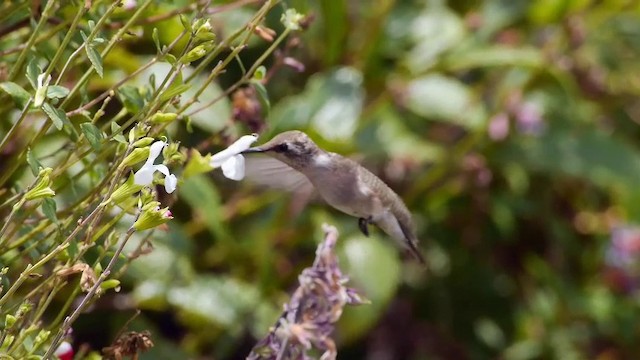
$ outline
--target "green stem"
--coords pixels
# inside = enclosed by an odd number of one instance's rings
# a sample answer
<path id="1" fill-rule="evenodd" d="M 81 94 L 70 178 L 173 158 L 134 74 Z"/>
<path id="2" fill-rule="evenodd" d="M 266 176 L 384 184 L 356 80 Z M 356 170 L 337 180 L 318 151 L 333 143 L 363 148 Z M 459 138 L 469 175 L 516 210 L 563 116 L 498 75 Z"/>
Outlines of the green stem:
<path id="1" fill-rule="evenodd" d="M 35 28 L 31 33 L 31 35 L 25 45 L 25 48 L 21 52 L 18 58 L 14 64 L 13 63 L 12 69 L 9 75 L 9 80 L 13 81 L 21 71 L 24 62 L 28 53 L 32 48 L 36 40 L 37 36 L 42 28 L 47 22 L 51 14 L 50 13 L 56 1 L 48 1 Z"/>
<path id="2" fill-rule="evenodd" d="M 64 243 L 57 246 L 54 250 L 44 257 L 34 265 L 28 264 L 24 271 L 20 275 L 19 277 L 14 283 L 0 299 L 0 307 L 6 303 L 11 296 L 32 273 L 39 268 L 52 259 L 69 246 L 69 243 Z"/>
<path id="3" fill-rule="evenodd" d="M 24 107 L 18 119 L 12 126 L 9 131 L 5 136 L 0 144 L 0 153 L 4 153 L 2 151 L 12 138 L 24 119 L 25 119 L 28 112 L 33 101 L 33 97 L 30 97 Z"/>
<path id="4" fill-rule="evenodd" d="M 66 332 L 89 304 L 98 290 L 101 284 L 107 279 L 114 267 L 116 262 L 123 250 L 126 244 L 135 231 L 132 226 L 126 233 L 123 240 L 110 260 L 107 266 L 95 283 L 72 314 L 66 317 L 56 336 L 51 343 L 49 348 L 43 357 L 43 360 L 50 359 L 54 352 L 57 348 L 62 338 Z"/>
<path id="5" fill-rule="evenodd" d="M 74 34 L 77 26 L 80 20 L 85 13 L 88 9 L 81 5 L 80 8 L 72 22 L 62 42 L 59 46 L 54 56 L 45 72 L 45 78 L 53 72 L 53 70 L 62 56 L 67 46 Z M 57 85 L 62 76 L 61 72 L 56 83 Z"/>

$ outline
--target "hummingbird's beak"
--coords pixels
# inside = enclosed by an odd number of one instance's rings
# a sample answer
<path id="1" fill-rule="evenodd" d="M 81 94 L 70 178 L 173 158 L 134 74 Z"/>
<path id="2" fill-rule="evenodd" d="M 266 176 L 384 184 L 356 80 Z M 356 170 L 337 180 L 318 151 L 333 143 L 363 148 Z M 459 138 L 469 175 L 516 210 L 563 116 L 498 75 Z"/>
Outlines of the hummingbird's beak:
<path id="1" fill-rule="evenodd" d="M 243 151 L 242 150 L 242 154 L 253 153 L 261 153 L 266 151 L 266 150 L 260 147 L 252 147 L 250 148 Z"/>

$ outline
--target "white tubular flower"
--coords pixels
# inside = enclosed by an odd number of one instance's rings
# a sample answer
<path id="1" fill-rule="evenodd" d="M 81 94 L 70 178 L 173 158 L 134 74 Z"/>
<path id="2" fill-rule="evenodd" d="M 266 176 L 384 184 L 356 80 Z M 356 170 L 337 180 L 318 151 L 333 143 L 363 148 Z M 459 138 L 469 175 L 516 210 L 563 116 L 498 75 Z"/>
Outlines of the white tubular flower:
<path id="1" fill-rule="evenodd" d="M 176 190 L 177 183 L 177 179 L 175 175 L 170 173 L 169 169 L 163 164 L 154 165 L 155 160 L 160 154 L 167 143 L 163 141 L 155 141 L 150 147 L 149 156 L 145 163 L 134 175 L 134 183 L 138 185 L 148 186 L 151 185 L 155 171 L 160 171 L 165 177 L 165 189 L 169 194 Z"/>
<path id="2" fill-rule="evenodd" d="M 245 174 L 245 163 L 244 158 L 240 153 L 250 148 L 251 144 L 257 140 L 258 136 L 257 134 L 243 136 L 226 149 L 213 155 L 210 161 L 210 165 L 215 168 L 222 167 L 223 175 L 227 178 L 238 181 L 243 179 Z"/>

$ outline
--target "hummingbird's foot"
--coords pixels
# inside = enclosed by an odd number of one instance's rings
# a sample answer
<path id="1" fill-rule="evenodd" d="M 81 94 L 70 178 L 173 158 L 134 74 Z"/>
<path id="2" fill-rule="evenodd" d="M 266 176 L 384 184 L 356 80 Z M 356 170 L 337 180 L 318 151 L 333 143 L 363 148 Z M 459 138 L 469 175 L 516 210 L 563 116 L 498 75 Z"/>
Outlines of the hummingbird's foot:
<path id="1" fill-rule="evenodd" d="M 370 219 L 360 218 L 359 217 L 358 222 L 359 228 L 364 235 L 368 237 L 369 237 L 369 233 L 368 226 L 370 222 Z"/>

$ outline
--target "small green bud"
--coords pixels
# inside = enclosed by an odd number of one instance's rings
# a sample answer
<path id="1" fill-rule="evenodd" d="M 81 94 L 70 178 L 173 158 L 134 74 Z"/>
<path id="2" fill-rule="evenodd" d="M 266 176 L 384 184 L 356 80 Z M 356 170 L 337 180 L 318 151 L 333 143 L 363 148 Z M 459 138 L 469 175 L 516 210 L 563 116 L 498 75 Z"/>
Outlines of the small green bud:
<path id="1" fill-rule="evenodd" d="M 159 124 L 169 123 L 173 121 L 177 118 L 178 115 L 174 113 L 167 113 L 157 112 L 150 118 L 150 122 L 152 123 Z"/>
<path id="2" fill-rule="evenodd" d="M 147 146 L 143 148 L 137 148 L 132 151 L 122 162 L 122 166 L 131 166 L 146 160 L 148 159 L 150 153 L 150 149 L 149 146 Z"/>
<path id="3" fill-rule="evenodd" d="M 115 190 L 107 201 L 107 203 L 112 202 L 115 204 L 119 204 L 129 198 L 134 194 L 141 190 L 143 187 L 142 185 L 138 185 L 134 183 L 134 176 L 135 175 L 131 174 L 125 183 L 124 183 Z"/>
<path id="4" fill-rule="evenodd" d="M 195 35 L 196 39 L 202 41 L 210 41 L 214 40 L 216 36 L 215 35 L 211 30 L 212 28 L 210 23 L 208 19 L 198 27 L 196 32 Z"/>
<path id="5" fill-rule="evenodd" d="M 18 310 L 17 315 L 18 318 L 21 318 L 31 311 L 32 307 L 32 303 L 28 301 L 26 301 L 22 303 Z"/>
<path id="6" fill-rule="evenodd" d="M 8 334 L 5 338 L 3 343 L 0 345 L 0 349 L 6 349 L 10 346 L 11 346 L 15 339 L 15 335 Z"/>
<path id="7" fill-rule="evenodd" d="M 211 154 L 207 154 L 204 158 L 196 149 L 191 149 L 189 160 L 187 162 L 183 175 L 185 179 L 191 176 L 211 171 L 213 168 L 210 164 Z"/>
<path id="8" fill-rule="evenodd" d="M 34 187 L 25 194 L 25 200 L 33 200 L 42 198 L 47 197 L 51 197 L 55 195 L 55 193 L 50 187 L 52 183 L 50 176 L 52 169 L 50 168 L 46 168 L 41 170 L 38 176 L 38 180 Z"/>
<path id="9" fill-rule="evenodd" d="M 203 18 L 199 18 L 194 21 L 192 28 L 197 29 L 198 29 L 204 25 L 204 24 L 208 22 L 208 19 Z"/>
<path id="10" fill-rule="evenodd" d="M 17 319 L 14 315 L 8 314 L 7 313 L 5 320 L 5 330 L 12 328 L 15 323 L 16 323 Z"/>
<path id="11" fill-rule="evenodd" d="M 116 279 L 110 279 L 105 281 L 100 284 L 100 288 L 103 290 L 115 289 L 116 292 L 118 292 L 120 287 L 120 281 Z"/>
<path id="12" fill-rule="evenodd" d="M 168 208 L 159 208 L 160 203 L 157 201 L 152 201 L 147 204 L 141 209 L 141 213 L 140 215 L 133 225 L 135 230 L 140 231 L 150 229 L 156 227 L 165 223 L 174 218 Z"/>
<path id="13" fill-rule="evenodd" d="M 149 145 L 155 141 L 155 139 L 151 137 L 144 137 L 140 139 L 133 143 L 133 147 L 139 148 L 148 146 Z"/>
<path id="14" fill-rule="evenodd" d="M 42 329 L 38 334 L 35 339 L 35 344 L 39 345 L 38 346 L 46 341 L 49 337 L 51 333 L 50 331 Z"/>
<path id="15" fill-rule="evenodd" d="M 197 46 L 190 51 L 186 54 L 180 59 L 180 62 L 184 64 L 188 64 L 201 58 L 205 56 L 210 49 L 211 48 L 211 44 L 210 43 L 206 43 Z"/>
<path id="16" fill-rule="evenodd" d="M 173 159 L 176 155 L 180 156 L 179 149 L 179 145 L 181 145 L 177 142 L 174 142 L 170 143 L 164 148 L 162 152 L 164 159 Z"/>

